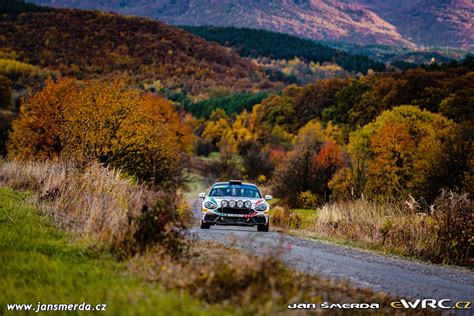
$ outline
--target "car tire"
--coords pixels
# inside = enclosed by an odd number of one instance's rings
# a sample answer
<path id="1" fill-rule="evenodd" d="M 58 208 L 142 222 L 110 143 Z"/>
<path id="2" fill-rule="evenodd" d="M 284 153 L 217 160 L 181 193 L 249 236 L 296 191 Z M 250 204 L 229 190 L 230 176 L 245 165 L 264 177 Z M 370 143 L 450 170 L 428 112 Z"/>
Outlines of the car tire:
<path id="1" fill-rule="evenodd" d="M 258 225 L 257 227 L 257 231 L 262 232 L 268 232 L 269 230 L 269 223 L 265 224 L 267 225 Z"/>
<path id="2" fill-rule="evenodd" d="M 202 222 L 201 223 L 200 228 L 203 229 L 210 229 L 210 224 Z"/>

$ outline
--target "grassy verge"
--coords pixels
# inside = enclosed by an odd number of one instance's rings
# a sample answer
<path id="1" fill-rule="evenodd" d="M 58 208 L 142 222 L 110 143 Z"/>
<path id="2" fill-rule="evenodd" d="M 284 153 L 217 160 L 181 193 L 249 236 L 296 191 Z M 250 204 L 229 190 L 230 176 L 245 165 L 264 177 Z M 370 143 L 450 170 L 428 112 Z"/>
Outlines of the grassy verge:
<path id="1" fill-rule="evenodd" d="M 85 302 L 93 304 L 108 303 L 107 314 L 148 315 L 176 315 L 191 314 L 195 315 L 226 314 L 224 310 L 213 307 L 205 306 L 185 293 L 176 291 L 164 290 L 161 286 L 144 281 L 129 274 L 126 262 L 117 262 L 109 254 L 92 250 L 86 243 L 71 242 L 66 234 L 58 232 L 51 224 L 47 217 L 39 215 L 34 207 L 24 204 L 27 194 L 15 192 L 8 188 L 0 187 L 0 264 L 2 271 L 0 278 L 0 314 L 8 314 L 5 310 L 7 303 L 22 303 L 35 305 L 39 301 L 43 303 L 80 303 Z"/>

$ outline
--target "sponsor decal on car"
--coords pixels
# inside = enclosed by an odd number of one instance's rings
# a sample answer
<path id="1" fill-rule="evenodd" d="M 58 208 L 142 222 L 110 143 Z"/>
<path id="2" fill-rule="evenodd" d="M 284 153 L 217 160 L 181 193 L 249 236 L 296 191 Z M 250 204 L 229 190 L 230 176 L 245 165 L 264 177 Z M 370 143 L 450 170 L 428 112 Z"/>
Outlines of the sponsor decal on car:
<path id="1" fill-rule="evenodd" d="M 244 215 L 243 218 L 250 218 L 255 216 L 258 215 L 258 212 L 254 211 L 253 213 L 247 214 Z"/>

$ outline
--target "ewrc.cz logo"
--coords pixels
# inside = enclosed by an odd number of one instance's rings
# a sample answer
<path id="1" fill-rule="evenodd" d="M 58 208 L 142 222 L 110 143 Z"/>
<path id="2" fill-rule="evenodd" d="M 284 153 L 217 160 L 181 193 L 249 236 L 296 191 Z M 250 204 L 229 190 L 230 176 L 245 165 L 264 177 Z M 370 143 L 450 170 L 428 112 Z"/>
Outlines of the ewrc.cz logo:
<path id="1" fill-rule="evenodd" d="M 431 299 L 417 299 L 414 301 L 408 301 L 405 299 L 400 299 L 399 301 L 395 301 L 390 304 L 392 308 L 401 309 L 414 309 L 418 308 L 425 309 L 429 308 L 434 309 L 449 310 L 453 309 L 464 310 L 471 310 L 471 301 L 460 301 L 452 303 L 452 299 L 443 299 L 439 300 Z"/>

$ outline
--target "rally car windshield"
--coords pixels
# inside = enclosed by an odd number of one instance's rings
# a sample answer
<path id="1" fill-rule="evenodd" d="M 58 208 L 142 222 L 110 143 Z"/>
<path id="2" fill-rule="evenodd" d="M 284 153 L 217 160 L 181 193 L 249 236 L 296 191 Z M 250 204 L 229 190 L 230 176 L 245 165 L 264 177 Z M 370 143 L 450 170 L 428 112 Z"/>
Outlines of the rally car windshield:
<path id="1" fill-rule="evenodd" d="M 262 198 L 258 190 L 255 186 L 245 185 L 215 185 L 211 190 L 209 196 L 216 197 L 237 197 L 258 198 Z"/>

